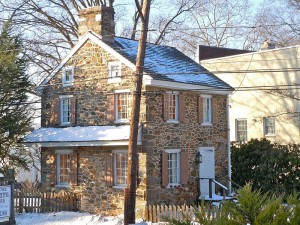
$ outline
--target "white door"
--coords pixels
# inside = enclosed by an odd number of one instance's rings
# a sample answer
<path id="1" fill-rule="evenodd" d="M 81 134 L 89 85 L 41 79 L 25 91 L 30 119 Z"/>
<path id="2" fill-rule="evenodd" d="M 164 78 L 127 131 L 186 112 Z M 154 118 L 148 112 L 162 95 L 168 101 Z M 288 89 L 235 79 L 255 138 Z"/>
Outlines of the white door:
<path id="1" fill-rule="evenodd" d="M 202 161 L 203 162 L 199 163 L 199 175 L 200 181 L 199 179 L 200 191 L 201 195 L 208 195 L 209 193 L 209 178 L 214 179 L 215 179 L 215 161 L 214 152 L 215 152 L 213 147 L 200 147 L 198 151 L 199 151 L 202 156 Z M 212 183 L 212 192 L 214 195 L 215 191 L 215 185 L 216 184 Z"/>

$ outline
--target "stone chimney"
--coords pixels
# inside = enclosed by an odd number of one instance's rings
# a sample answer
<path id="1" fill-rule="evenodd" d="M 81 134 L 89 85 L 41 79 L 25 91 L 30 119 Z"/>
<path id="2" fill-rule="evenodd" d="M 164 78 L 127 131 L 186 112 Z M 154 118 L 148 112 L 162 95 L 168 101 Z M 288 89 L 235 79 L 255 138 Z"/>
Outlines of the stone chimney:
<path id="1" fill-rule="evenodd" d="M 113 7 L 101 6 L 94 6 L 96 7 L 92 7 L 80 10 L 78 15 L 79 17 L 78 30 L 79 36 L 83 36 L 88 30 L 90 30 L 98 34 L 102 37 L 102 40 L 107 41 L 114 42 L 115 30 L 114 15 L 114 11 Z"/>
<path id="2" fill-rule="evenodd" d="M 261 45 L 260 50 L 260 51 L 264 50 L 275 49 L 275 44 L 270 40 L 265 40 L 267 41 L 263 41 L 265 42 Z"/>

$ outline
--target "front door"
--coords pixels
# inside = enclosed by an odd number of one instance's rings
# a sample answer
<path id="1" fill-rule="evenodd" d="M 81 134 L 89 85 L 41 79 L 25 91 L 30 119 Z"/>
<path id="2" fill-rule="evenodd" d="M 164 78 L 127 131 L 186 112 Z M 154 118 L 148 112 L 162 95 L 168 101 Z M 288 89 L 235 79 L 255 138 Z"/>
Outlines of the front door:
<path id="1" fill-rule="evenodd" d="M 210 194 L 209 193 L 209 179 L 215 179 L 215 161 L 214 152 L 215 152 L 213 147 L 200 147 L 198 151 L 199 151 L 202 156 L 202 162 L 199 163 L 199 179 L 200 177 L 199 183 L 201 196 Z M 212 192 L 214 195 L 215 191 L 215 185 L 216 184 L 212 183 Z"/>

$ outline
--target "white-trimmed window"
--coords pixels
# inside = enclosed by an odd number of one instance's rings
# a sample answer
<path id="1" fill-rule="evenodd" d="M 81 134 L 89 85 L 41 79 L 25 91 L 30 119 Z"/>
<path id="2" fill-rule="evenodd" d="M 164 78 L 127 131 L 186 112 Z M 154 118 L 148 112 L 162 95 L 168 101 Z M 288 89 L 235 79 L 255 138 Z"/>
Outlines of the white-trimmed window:
<path id="1" fill-rule="evenodd" d="M 65 95 L 67 96 L 60 96 L 60 120 L 62 125 L 69 125 L 71 122 L 71 98 L 74 96 L 70 95 Z"/>
<path id="2" fill-rule="evenodd" d="M 236 119 L 236 141 L 247 141 L 247 120 L 245 119 Z"/>
<path id="3" fill-rule="evenodd" d="M 121 80 L 121 62 L 109 62 L 108 65 L 108 81 L 109 83 L 120 82 Z"/>
<path id="4" fill-rule="evenodd" d="M 212 122 L 212 97 L 210 96 L 205 95 L 201 96 L 203 97 L 203 123 L 206 124 L 211 124 Z"/>
<path id="5" fill-rule="evenodd" d="M 171 188 L 175 187 L 179 185 L 185 185 L 188 183 L 189 177 L 188 173 L 189 169 L 189 162 L 188 151 L 182 151 L 179 149 L 167 149 L 162 152 L 162 186 L 164 187 Z"/>
<path id="6" fill-rule="evenodd" d="M 56 157 L 57 161 L 56 159 L 57 177 L 56 175 L 57 181 L 57 185 L 60 186 L 69 186 L 71 181 L 71 171 L 73 155 L 73 150 L 56 150 L 55 152 L 57 156 Z"/>
<path id="7" fill-rule="evenodd" d="M 114 186 L 119 187 L 126 187 L 127 185 L 127 178 L 128 160 L 128 155 L 127 151 L 121 151 L 123 150 L 117 151 L 113 151 L 114 163 Z"/>
<path id="8" fill-rule="evenodd" d="M 179 120 L 179 102 L 178 97 L 179 99 L 179 94 L 175 92 L 176 93 L 172 92 L 173 93 L 167 93 L 166 98 L 167 96 L 167 114 L 168 122 L 175 122 Z"/>
<path id="9" fill-rule="evenodd" d="M 74 75 L 75 71 L 74 67 L 68 66 L 63 69 L 62 78 L 62 83 L 63 87 L 69 86 L 73 86 L 74 84 Z"/>
<path id="10" fill-rule="evenodd" d="M 128 122 L 128 121 L 130 117 L 131 109 L 130 105 L 131 101 L 131 96 L 129 90 L 128 91 L 116 92 L 115 95 L 115 109 L 116 117 L 115 115 L 116 121 L 117 122 Z"/>
<path id="11" fill-rule="evenodd" d="M 179 185 L 180 183 L 180 151 L 179 149 L 175 149 L 173 150 L 166 150 L 166 151 L 168 154 L 168 180 L 169 186 L 174 185 Z"/>
<path id="12" fill-rule="evenodd" d="M 264 134 L 267 135 L 275 135 L 275 117 L 268 117 L 264 118 Z"/>

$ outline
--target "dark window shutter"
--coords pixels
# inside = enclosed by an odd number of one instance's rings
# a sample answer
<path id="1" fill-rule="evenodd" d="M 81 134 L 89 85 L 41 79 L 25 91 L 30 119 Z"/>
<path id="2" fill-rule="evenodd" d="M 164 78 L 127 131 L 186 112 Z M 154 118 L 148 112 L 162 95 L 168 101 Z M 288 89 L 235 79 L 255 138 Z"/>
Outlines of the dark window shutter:
<path id="1" fill-rule="evenodd" d="M 198 98 L 198 121 L 199 123 L 203 123 L 203 99 L 200 95 Z"/>
<path id="2" fill-rule="evenodd" d="M 216 98 L 212 98 L 212 123 L 216 123 L 217 122 L 218 110 L 218 99 Z"/>
<path id="3" fill-rule="evenodd" d="M 169 94 L 164 94 L 163 97 L 163 120 L 165 121 L 169 120 Z"/>
<path id="4" fill-rule="evenodd" d="M 75 124 L 76 122 L 76 99 L 74 98 L 70 98 L 70 122 L 71 124 Z"/>
<path id="5" fill-rule="evenodd" d="M 60 123 L 60 99 L 57 99 L 52 102 L 52 106 L 50 116 L 50 126 L 52 126 L 59 125 Z"/>
<path id="6" fill-rule="evenodd" d="M 49 172 L 49 185 L 50 187 L 54 187 L 57 183 L 57 155 L 55 154 L 52 154 L 48 155 L 47 161 L 46 163 L 48 164 Z"/>
<path id="7" fill-rule="evenodd" d="M 107 97 L 107 120 L 110 121 L 115 121 L 115 95 L 113 94 L 108 94 Z"/>
<path id="8" fill-rule="evenodd" d="M 164 186 L 164 187 L 168 185 L 169 181 L 168 174 L 168 153 L 164 152 L 162 152 L 162 186 Z"/>
<path id="9" fill-rule="evenodd" d="M 76 153 L 72 154 L 70 156 L 71 165 L 70 170 L 70 184 L 72 185 L 76 185 L 78 184 L 77 180 L 78 182 L 78 154 Z"/>
<path id="10" fill-rule="evenodd" d="M 181 175 L 180 173 L 181 179 L 181 184 L 187 184 L 188 180 L 188 152 L 181 152 L 180 155 L 180 160 L 181 166 L 180 164 L 181 170 Z"/>
<path id="11" fill-rule="evenodd" d="M 111 154 L 106 154 L 105 157 L 105 185 L 108 186 L 113 186 L 114 182 L 113 183 L 114 172 L 113 167 L 114 169 L 113 158 L 113 154 L 109 153 Z"/>
<path id="12" fill-rule="evenodd" d="M 180 122 L 184 122 L 185 120 L 185 98 L 184 94 L 180 94 L 179 97 L 179 118 Z"/>

